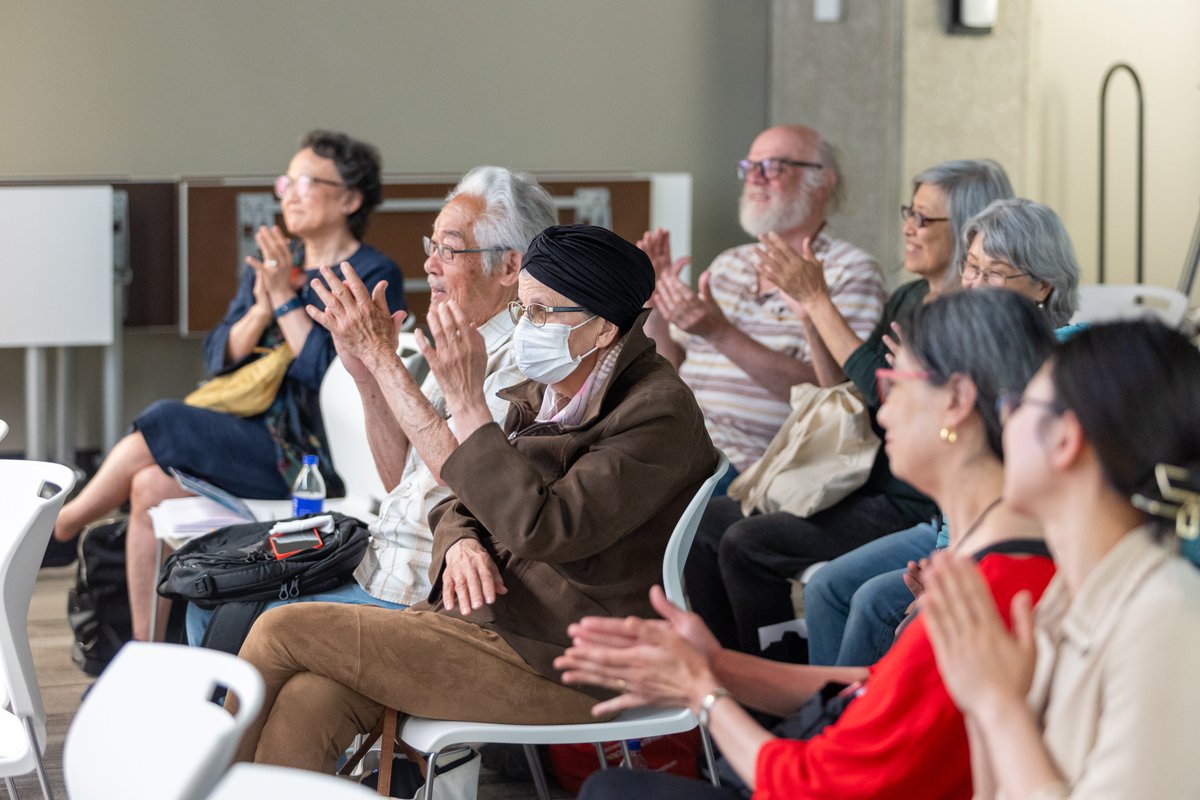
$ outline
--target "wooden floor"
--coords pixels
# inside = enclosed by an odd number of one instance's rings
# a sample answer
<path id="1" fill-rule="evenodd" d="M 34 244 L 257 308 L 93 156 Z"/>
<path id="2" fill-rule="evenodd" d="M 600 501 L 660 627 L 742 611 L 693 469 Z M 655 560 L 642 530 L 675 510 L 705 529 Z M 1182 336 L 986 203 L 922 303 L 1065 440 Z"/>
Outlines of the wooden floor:
<path id="1" fill-rule="evenodd" d="M 66 798 L 62 772 L 62 745 L 67 730 L 80 702 L 82 694 L 93 679 L 80 670 L 71 660 L 70 654 L 73 637 L 66 620 L 67 593 L 74 583 L 75 575 L 74 567 L 41 570 L 36 583 L 29 616 L 29 634 L 37 673 L 47 714 L 48 743 L 46 762 L 55 799 Z M 537 797 L 531 783 L 511 779 L 486 769 L 482 771 L 479 794 L 480 800 L 505 800 Z M 35 775 L 17 778 L 17 787 L 21 798 L 37 798 L 42 795 Z M 555 789 L 552 783 L 553 797 L 568 798 L 569 794 Z"/>

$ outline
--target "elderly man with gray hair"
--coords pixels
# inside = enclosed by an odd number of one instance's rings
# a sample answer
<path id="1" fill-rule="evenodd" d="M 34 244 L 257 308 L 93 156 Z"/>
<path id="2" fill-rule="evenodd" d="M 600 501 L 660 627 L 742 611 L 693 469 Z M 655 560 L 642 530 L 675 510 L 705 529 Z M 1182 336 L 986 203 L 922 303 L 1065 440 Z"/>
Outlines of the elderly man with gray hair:
<path id="1" fill-rule="evenodd" d="M 759 276 L 755 242 L 723 251 L 700 277 L 696 293 L 679 278 L 689 259 L 672 260 L 668 232 L 647 232 L 638 244 L 652 259 L 658 277 L 651 316 L 645 326 L 662 355 L 672 362 L 697 396 L 714 444 L 727 453 L 732 466 L 725 483 L 759 459 L 790 412 L 789 398 L 792 385 L 817 381 L 802 320 L 787 304 L 777 288 Z M 836 208 L 842 182 L 834 147 L 815 130 L 797 124 L 770 127 L 755 138 L 746 158 L 737 163 L 737 176 L 743 182 L 738 214 L 742 228 L 756 240 L 774 232 L 798 251 L 805 247 L 822 263 L 831 297 L 854 331 L 865 340 L 879 320 L 885 296 L 880 268 L 872 255 L 834 236 L 826 220 L 826 210 Z"/>
<path id="2" fill-rule="evenodd" d="M 333 290 L 323 312 L 309 306 L 308 313 L 332 333 L 340 359 L 356 383 L 363 404 L 369 444 L 383 484 L 390 489 L 371 528 L 371 543 L 351 582 L 330 592 L 272 602 L 267 608 L 296 602 L 325 601 L 404 608 L 429 595 L 433 539 L 428 520 L 430 510 L 452 494 L 441 479 L 441 467 L 457 446 L 454 421 L 449 419 L 444 393 L 432 373 L 419 385 L 397 355 L 396 335 L 406 313 L 389 314 L 380 288 L 371 295 L 349 266 L 343 266 L 345 281 L 341 283 L 327 267 L 322 274 Z M 530 175 L 486 165 L 468 172 L 450 194 L 424 243 L 432 308 L 451 300 L 482 336 L 487 350 L 484 391 L 492 418 L 502 423 L 509 404 L 496 393 L 525 379 L 516 366 L 512 345 L 513 325 L 507 305 L 516 298 L 517 281 L 525 250 L 537 234 L 558 222 L 552 198 Z M 214 612 L 191 605 L 186 619 L 190 643 L 211 642 L 236 653 L 250 621 L 239 620 L 235 630 L 208 629 Z"/>

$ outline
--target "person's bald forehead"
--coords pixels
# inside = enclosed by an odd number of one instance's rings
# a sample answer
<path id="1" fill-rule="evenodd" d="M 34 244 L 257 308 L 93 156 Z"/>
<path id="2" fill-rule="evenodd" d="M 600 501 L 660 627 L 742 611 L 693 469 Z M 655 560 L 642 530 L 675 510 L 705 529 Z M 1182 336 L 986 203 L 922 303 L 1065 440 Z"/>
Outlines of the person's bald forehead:
<path id="1" fill-rule="evenodd" d="M 799 125 L 781 125 L 765 129 L 752 143 L 748 157 L 755 161 L 770 157 L 786 157 L 798 160 L 815 160 L 821 139 L 820 134 L 812 128 Z"/>

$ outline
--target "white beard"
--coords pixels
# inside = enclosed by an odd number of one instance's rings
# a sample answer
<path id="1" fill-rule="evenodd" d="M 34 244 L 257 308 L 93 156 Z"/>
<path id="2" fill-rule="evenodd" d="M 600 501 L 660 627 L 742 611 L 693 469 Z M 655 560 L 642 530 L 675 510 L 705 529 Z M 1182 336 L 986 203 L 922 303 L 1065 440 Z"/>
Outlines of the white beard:
<path id="1" fill-rule="evenodd" d="M 767 206 L 759 210 L 754 203 L 748 200 L 745 188 L 739 200 L 739 222 L 744 231 L 752 237 L 757 238 L 771 232 L 782 232 L 799 226 L 807 220 L 812 210 L 812 204 L 804 187 L 799 187 L 795 197 L 789 199 L 776 194 L 771 196 Z"/>

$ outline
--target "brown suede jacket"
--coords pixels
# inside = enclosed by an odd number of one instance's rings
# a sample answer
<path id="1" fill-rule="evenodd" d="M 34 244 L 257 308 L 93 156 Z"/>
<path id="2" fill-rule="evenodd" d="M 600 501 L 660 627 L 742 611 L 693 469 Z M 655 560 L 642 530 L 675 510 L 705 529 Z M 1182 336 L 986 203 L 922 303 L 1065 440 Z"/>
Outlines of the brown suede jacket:
<path id="1" fill-rule="evenodd" d="M 717 457 L 693 394 L 641 330 L 644 315 L 629 333 L 607 386 L 593 400 L 580 426 L 534 422 L 546 387 L 529 381 L 500 392 L 512 405 L 503 431 L 494 423 L 476 431 L 447 459 L 440 474 L 456 494 L 430 512 L 434 544 L 429 603 L 419 607 L 459 616 L 497 633 L 543 676 L 560 679 L 551 662 L 570 644 L 566 626 L 586 615 L 654 616 L 647 597 L 650 586 L 661 582 L 664 548 L 683 510 L 716 467 Z M 469 537 L 480 541 L 494 556 L 508 591 L 493 604 L 466 615 L 443 608 L 441 579 L 446 551 L 458 540 Z M 599 696 L 610 696 L 603 690 L 584 690 Z"/>

